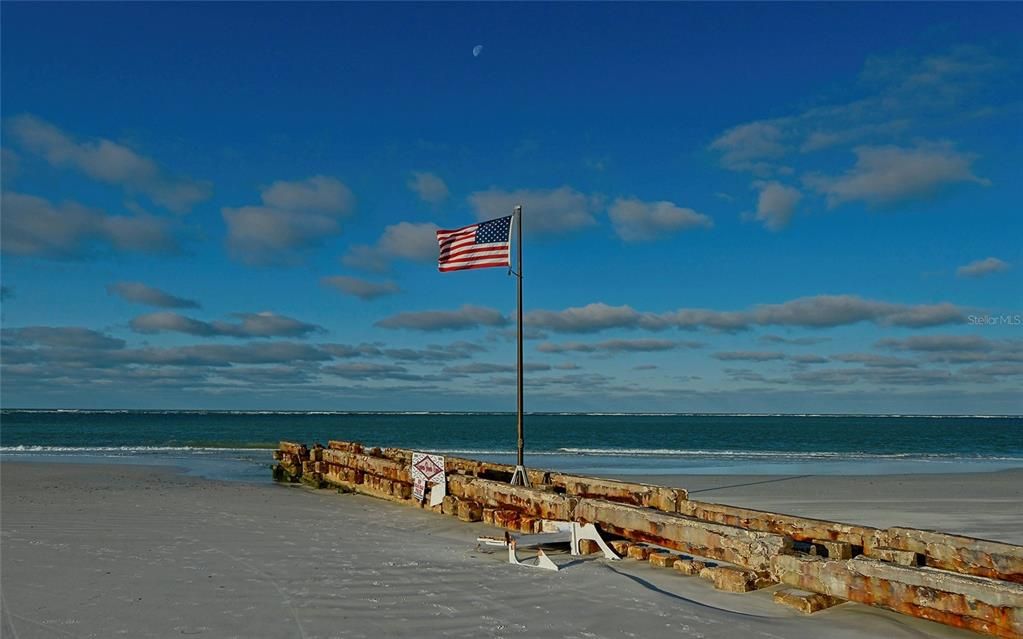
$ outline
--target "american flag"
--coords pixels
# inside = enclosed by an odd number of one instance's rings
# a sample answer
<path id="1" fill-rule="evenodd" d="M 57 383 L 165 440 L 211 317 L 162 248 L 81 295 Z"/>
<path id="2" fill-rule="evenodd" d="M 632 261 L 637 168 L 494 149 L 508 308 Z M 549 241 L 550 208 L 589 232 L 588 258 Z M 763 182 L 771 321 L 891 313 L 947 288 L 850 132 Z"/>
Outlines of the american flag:
<path id="1" fill-rule="evenodd" d="M 492 267 L 510 266 L 510 242 L 512 215 L 452 230 L 440 230 L 436 232 L 439 248 L 438 269 L 443 272 Z"/>

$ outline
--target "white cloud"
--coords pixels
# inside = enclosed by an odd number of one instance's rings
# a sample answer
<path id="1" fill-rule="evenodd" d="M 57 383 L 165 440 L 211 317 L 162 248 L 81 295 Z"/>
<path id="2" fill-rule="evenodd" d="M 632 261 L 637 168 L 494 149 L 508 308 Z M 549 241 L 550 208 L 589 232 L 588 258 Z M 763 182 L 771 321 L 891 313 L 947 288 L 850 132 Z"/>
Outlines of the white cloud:
<path id="1" fill-rule="evenodd" d="M 599 302 L 580 307 L 575 307 L 558 311 L 536 310 L 527 312 L 524 317 L 524 324 L 557 332 L 574 333 L 588 333 L 614 328 L 632 328 L 639 327 L 646 317 L 653 317 L 652 314 L 643 314 L 628 306 L 612 306 Z M 659 328 L 667 328 L 667 323 L 661 320 Z M 658 328 L 653 325 L 648 328 Z"/>
<path id="2" fill-rule="evenodd" d="M 786 358 L 785 354 L 780 352 L 744 351 L 737 351 L 733 352 L 718 352 L 711 355 L 716 359 L 723 361 L 747 361 L 760 362 L 781 360 Z"/>
<path id="3" fill-rule="evenodd" d="M 224 207 L 221 211 L 228 228 L 228 246 L 233 256 L 249 264 L 267 264 L 295 261 L 301 251 L 317 246 L 341 232 L 340 220 L 352 212 L 355 201 L 349 188 L 335 178 L 318 175 L 302 181 L 291 182 L 278 181 L 261 191 L 262 205 L 245 206 L 237 208 Z"/>
<path id="4" fill-rule="evenodd" d="M 363 300 L 370 300 L 399 292 L 399 287 L 392 281 L 380 282 L 375 282 L 355 277 L 339 275 L 321 278 L 321 283 L 349 295 L 357 297 Z"/>
<path id="5" fill-rule="evenodd" d="M 1004 81 L 1007 64 L 978 47 L 958 46 L 946 51 L 927 55 L 904 53 L 867 58 L 858 79 L 850 78 L 846 87 L 836 86 L 834 93 L 848 95 L 847 99 L 834 101 L 820 100 L 817 106 L 750 122 L 725 130 L 708 147 L 718 153 L 723 167 L 762 177 L 800 172 L 805 188 L 824 196 L 831 207 L 858 200 L 873 206 L 884 206 L 939 195 L 945 185 L 956 183 L 989 184 L 971 169 L 977 156 L 957 151 L 947 144 L 908 144 L 906 140 L 959 119 L 1001 112 L 1008 106 L 991 102 L 1001 97 L 985 88 Z M 767 192 L 755 215 L 772 229 L 785 226 L 794 207 L 788 202 L 769 199 L 777 193 Z M 833 156 L 855 150 L 857 164 L 842 175 L 821 174 L 822 157 L 807 155 L 829 151 Z"/>
<path id="6" fill-rule="evenodd" d="M 136 317 L 129 324 L 134 331 L 142 333 L 177 332 L 206 337 L 217 337 L 221 336 L 266 338 L 282 336 L 299 337 L 322 331 L 322 327 L 270 312 L 250 313 L 233 313 L 241 321 L 235 322 L 225 322 L 221 321 L 207 322 L 191 318 L 169 311 L 160 311 Z"/>
<path id="7" fill-rule="evenodd" d="M 118 282 L 107 286 L 108 293 L 117 295 L 128 301 L 154 306 L 168 308 L 197 308 L 201 306 L 195 301 L 175 296 L 156 288 L 148 286 L 140 282 Z"/>
<path id="8" fill-rule="evenodd" d="M 483 326 L 505 326 L 508 322 L 508 318 L 495 309 L 470 305 L 464 305 L 455 311 L 425 311 L 403 312 L 375 322 L 375 326 L 393 329 L 405 329 L 427 331 L 457 330 L 475 328 Z"/>
<path id="9" fill-rule="evenodd" d="M 608 211 L 617 235 L 627 242 L 638 242 L 662 239 L 675 232 L 695 228 L 709 228 L 713 226 L 712 218 L 688 208 L 682 208 L 669 201 L 645 202 L 632 198 L 618 198 L 614 202 Z"/>
<path id="10" fill-rule="evenodd" d="M 782 140 L 784 136 L 781 122 L 763 120 L 736 126 L 724 132 L 710 144 L 710 148 L 722 153 L 721 164 L 730 170 L 747 171 L 765 168 L 764 160 L 778 158 L 786 154 L 786 147 Z"/>
<path id="11" fill-rule="evenodd" d="M 803 179 L 807 185 L 826 196 L 830 208 L 851 201 L 863 201 L 871 205 L 882 205 L 931 196 L 947 184 L 966 182 L 988 185 L 989 181 L 974 175 L 971 168 L 976 156 L 955 151 L 950 145 L 931 143 L 908 148 L 894 146 L 860 147 L 854 149 L 857 159 L 855 166 L 841 176 L 808 175 Z"/>
<path id="12" fill-rule="evenodd" d="M 438 255 L 438 245 L 436 237 L 437 225 L 430 223 L 419 223 L 402 222 L 387 226 L 377 243 L 377 248 L 387 256 L 414 261 L 427 262 L 436 260 Z"/>
<path id="13" fill-rule="evenodd" d="M 803 194 L 798 189 L 773 181 L 768 182 L 758 181 L 753 184 L 759 191 L 756 211 L 754 217 L 770 230 L 775 231 L 785 228 L 789 223 Z"/>
<path id="14" fill-rule="evenodd" d="M 523 232 L 533 234 L 564 234 L 597 224 L 593 214 L 600 208 L 600 198 L 583 194 L 568 186 L 563 186 L 557 189 L 548 190 L 538 189 L 523 189 L 512 191 L 493 189 L 472 193 L 468 199 L 474 210 L 479 221 L 507 216 L 512 214 L 516 205 L 523 205 Z"/>
<path id="15" fill-rule="evenodd" d="M 3 340 L 5 345 L 37 345 L 57 349 L 61 348 L 77 350 L 93 349 L 98 350 L 114 350 L 122 348 L 126 345 L 124 340 L 110 337 L 95 330 L 78 327 L 29 326 L 23 327 L 2 329 Z"/>
<path id="16" fill-rule="evenodd" d="M 957 276 L 961 277 L 978 278 L 998 272 L 1006 271 L 1010 268 L 1010 264 L 1000 259 L 993 257 L 989 257 L 984 259 L 974 261 L 959 267 L 956 272 Z"/>
<path id="17" fill-rule="evenodd" d="M 349 188 L 337 179 L 321 175 L 317 175 L 302 181 L 276 181 L 261 191 L 261 199 L 266 206 L 286 211 L 296 211 L 331 214 L 336 214 L 350 211 L 354 205 L 354 198 Z"/>
<path id="18" fill-rule="evenodd" d="M 585 352 L 591 353 L 604 352 L 610 353 L 631 352 L 648 352 L 667 351 L 682 348 L 699 348 L 704 345 L 698 342 L 650 339 L 615 339 L 595 343 L 569 342 L 560 343 L 544 342 L 537 346 L 538 351 L 548 353 Z"/>
<path id="19" fill-rule="evenodd" d="M 433 204 L 439 203 L 445 200 L 449 195 L 449 191 L 445 182 L 435 174 L 428 172 L 412 171 L 412 177 L 408 183 L 408 187 L 416 193 L 421 200 Z"/>
<path id="20" fill-rule="evenodd" d="M 397 224 L 387 226 L 381 236 L 373 246 L 357 245 L 352 247 L 342 260 L 347 266 L 379 272 L 388 269 L 390 259 L 402 259 L 419 262 L 432 262 L 438 258 L 438 245 L 436 237 L 437 225 L 432 223 L 421 223 L 401 222 Z"/>
<path id="21" fill-rule="evenodd" d="M 5 191 L 2 195 L 2 248 L 5 253 L 64 259 L 84 258 L 99 251 L 107 250 L 153 254 L 178 253 L 180 247 L 166 220 L 146 215 L 131 217 L 108 215 L 100 210 L 89 208 L 74 202 L 66 202 L 56 205 L 40 197 Z"/>
<path id="22" fill-rule="evenodd" d="M 817 129 L 810 132 L 801 146 L 799 151 L 806 153 L 818 151 L 839 145 L 846 144 L 865 138 L 895 134 L 909 127 L 910 119 L 899 119 L 894 121 L 832 129 Z"/>
<path id="23" fill-rule="evenodd" d="M 101 182 L 119 185 L 130 191 L 144 193 L 156 204 L 176 212 L 185 212 L 211 195 L 211 184 L 184 177 L 170 177 L 152 160 L 123 145 L 104 139 L 82 142 L 77 141 L 54 125 L 32 115 L 21 115 L 10 120 L 8 128 L 12 136 L 25 149 L 43 157 L 53 166 L 70 166 Z"/>
<path id="24" fill-rule="evenodd" d="M 706 328 L 724 331 L 741 331 L 757 326 L 796 326 L 812 328 L 827 328 L 869 322 L 884 326 L 922 327 L 965 322 L 965 310 L 949 303 L 910 305 L 865 299 L 854 295 L 819 295 L 800 298 L 777 304 L 764 304 L 740 311 L 720 311 L 708 309 L 681 309 L 659 313 L 637 311 L 629 306 L 612 306 L 602 303 L 594 303 L 581 307 L 568 308 L 560 311 L 536 310 L 526 313 L 524 319 L 527 326 L 563 333 L 589 333 L 612 329 L 641 329 L 655 331 L 671 328 L 690 329 Z"/>

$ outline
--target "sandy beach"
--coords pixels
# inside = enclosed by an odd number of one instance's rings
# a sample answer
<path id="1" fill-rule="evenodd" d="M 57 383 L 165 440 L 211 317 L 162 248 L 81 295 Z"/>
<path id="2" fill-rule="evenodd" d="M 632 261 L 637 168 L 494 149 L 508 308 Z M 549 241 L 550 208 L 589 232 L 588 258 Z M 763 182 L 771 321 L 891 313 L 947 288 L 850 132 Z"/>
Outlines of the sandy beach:
<path id="1" fill-rule="evenodd" d="M 554 574 L 507 565 L 502 555 L 477 551 L 474 537 L 498 530 L 362 496 L 288 486 L 207 480 L 156 467 L 3 462 L 2 467 L 2 636 L 7 637 L 303 637 L 681 637 L 862 638 L 977 637 L 972 633 L 856 604 L 846 604 L 806 617 L 773 604 L 770 589 L 742 595 L 716 592 L 708 582 L 635 562 L 555 557 L 566 569 Z M 876 525 L 910 524 L 1023 544 L 1023 470 L 988 474 L 849 477 L 660 476 L 643 479 L 687 487 L 700 499 Z"/>

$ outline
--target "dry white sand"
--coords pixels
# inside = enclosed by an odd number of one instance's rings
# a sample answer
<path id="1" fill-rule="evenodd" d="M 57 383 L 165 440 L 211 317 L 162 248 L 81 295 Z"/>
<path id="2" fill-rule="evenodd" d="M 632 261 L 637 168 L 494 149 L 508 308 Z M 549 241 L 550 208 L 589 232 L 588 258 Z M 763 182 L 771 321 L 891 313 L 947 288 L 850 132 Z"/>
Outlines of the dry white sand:
<path id="1" fill-rule="evenodd" d="M 474 549 L 477 534 L 497 534 L 496 529 L 361 496 L 273 485 L 217 482 L 178 474 L 164 468 L 5 462 L 1 467 L 2 637 L 348 637 L 566 637 L 877 638 L 974 637 L 978 635 L 860 605 L 846 604 L 806 617 L 773 604 L 769 590 L 739 595 L 717 592 L 706 581 L 635 562 L 555 557 L 567 569 L 554 573 L 508 565 L 501 554 L 485 554 Z M 835 510 L 810 513 L 857 521 L 872 508 L 850 492 L 817 495 L 821 486 L 811 482 L 812 495 Z M 963 477 L 928 477 L 916 483 L 917 497 L 946 495 Z M 724 501 L 741 494 L 756 502 L 752 489 L 765 484 L 695 494 Z M 1018 491 L 1020 474 L 991 474 L 978 481 L 991 487 L 1013 482 Z M 1019 506 L 995 501 L 982 508 L 998 508 L 1020 528 Z M 707 487 L 744 483 L 744 477 L 707 478 Z M 844 484 L 842 478 L 827 478 L 829 492 Z M 854 505 L 843 511 L 840 496 L 853 496 Z M 698 478 L 682 477 L 676 479 L 692 488 Z M 915 515 L 930 502 L 918 498 Z M 935 524 L 947 514 L 933 511 Z"/>

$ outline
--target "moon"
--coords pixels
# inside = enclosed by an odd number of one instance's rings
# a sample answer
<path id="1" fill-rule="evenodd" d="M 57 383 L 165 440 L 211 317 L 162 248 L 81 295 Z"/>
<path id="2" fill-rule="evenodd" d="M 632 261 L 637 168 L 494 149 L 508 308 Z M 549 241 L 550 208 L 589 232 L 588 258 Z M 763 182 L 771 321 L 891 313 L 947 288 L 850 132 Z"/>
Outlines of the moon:
<path id="1" fill-rule="evenodd" d="M 472 53 L 474 57 L 478 57 L 482 51 L 483 49 L 483 45 L 477 45 L 472 48 Z"/>

